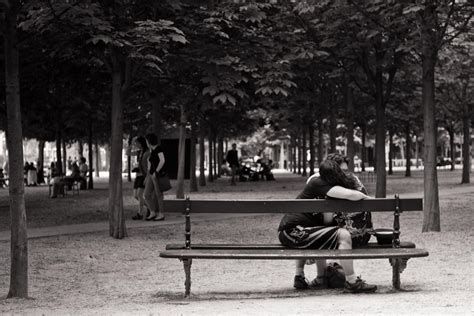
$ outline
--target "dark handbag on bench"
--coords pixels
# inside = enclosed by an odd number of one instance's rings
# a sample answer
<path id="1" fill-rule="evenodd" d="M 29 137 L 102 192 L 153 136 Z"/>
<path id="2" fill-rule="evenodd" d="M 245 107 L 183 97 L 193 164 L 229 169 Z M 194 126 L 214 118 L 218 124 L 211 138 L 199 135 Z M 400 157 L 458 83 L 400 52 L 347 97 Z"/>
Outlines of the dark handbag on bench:
<path id="1" fill-rule="evenodd" d="M 157 174 L 158 185 L 159 189 L 161 192 L 165 192 L 171 189 L 172 188 L 169 177 L 167 173 L 159 173 L 161 174 Z"/>

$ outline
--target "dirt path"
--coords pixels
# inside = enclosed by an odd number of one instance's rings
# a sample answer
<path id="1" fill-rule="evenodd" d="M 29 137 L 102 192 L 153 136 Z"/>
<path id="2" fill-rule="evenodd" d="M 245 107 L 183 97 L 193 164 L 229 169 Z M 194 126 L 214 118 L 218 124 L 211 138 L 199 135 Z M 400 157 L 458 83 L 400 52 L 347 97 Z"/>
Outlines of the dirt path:
<path id="1" fill-rule="evenodd" d="M 401 239 L 414 241 L 418 247 L 429 250 L 430 257 L 410 259 L 407 269 L 401 276 L 403 292 L 394 293 L 391 289 L 391 268 L 387 260 L 356 260 L 356 270 L 364 279 L 379 286 L 377 293 L 369 295 L 344 294 L 336 290 L 297 292 L 291 287 L 295 264 L 290 261 L 238 260 L 194 260 L 192 268 L 192 297 L 183 299 L 184 275 L 181 261 L 159 258 L 159 252 L 166 244 L 180 242 L 184 240 L 182 221 L 144 227 L 136 227 L 129 230 L 129 237 L 123 240 L 110 239 L 105 231 L 33 239 L 29 241 L 30 281 L 30 300 L 6 299 L 0 297 L 0 314 L 83 314 L 212 315 L 267 315 L 298 314 L 302 315 L 335 314 L 472 315 L 474 311 L 473 300 L 474 284 L 472 274 L 474 234 L 472 230 L 472 214 L 474 202 L 473 185 L 463 186 L 457 185 L 458 179 L 454 177 L 450 180 L 444 178 L 440 196 L 442 233 L 421 233 L 422 214 L 408 212 L 401 215 Z M 252 242 L 277 243 L 275 230 L 280 220 L 280 215 L 260 215 L 197 221 L 193 226 L 193 242 Z M 251 183 L 236 188 L 224 187 L 225 192 L 217 191 L 218 183 L 206 192 L 199 192 L 199 197 L 276 198 L 293 198 L 302 180 L 289 177 L 288 181 Z M 0 241 L 0 294 L 7 295 L 9 281 L 9 241 Z M 391 178 L 390 191 L 419 192 L 420 177 L 408 180 L 401 178 Z M 392 214 L 375 214 L 374 221 L 375 227 L 390 227 L 393 222 Z M 306 268 L 308 278 L 314 277 L 314 267 Z M 407 196 L 420 193 L 408 193 L 401 196 Z"/>

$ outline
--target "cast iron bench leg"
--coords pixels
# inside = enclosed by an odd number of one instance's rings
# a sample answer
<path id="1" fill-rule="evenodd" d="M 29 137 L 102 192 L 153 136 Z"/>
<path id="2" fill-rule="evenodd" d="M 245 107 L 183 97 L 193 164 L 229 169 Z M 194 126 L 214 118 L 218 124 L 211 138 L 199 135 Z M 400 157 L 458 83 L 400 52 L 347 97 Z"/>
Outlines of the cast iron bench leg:
<path id="1" fill-rule="evenodd" d="M 400 259 L 393 259 L 391 260 L 392 268 L 392 272 L 393 270 L 392 277 L 392 284 L 394 289 L 396 290 L 400 290 Z"/>
<path id="2" fill-rule="evenodd" d="M 399 259 L 389 259 L 390 263 L 392 266 L 393 275 L 392 279 L 392 283 L 393 287 L 396 291 L 401 289 L 400 274 L 404 271 L 407 266 L 407 261 L 408 263 L 409 258 L 401 258 Z"/>
<path id="3" fill-rule="evenodd" d="M 183 259 L 183 263 L 185 272 L 186 279 L 185 280 L 185 297 L 186 297 L 190 295 L 191 281 L 191 271 L 192 259 Z"/>

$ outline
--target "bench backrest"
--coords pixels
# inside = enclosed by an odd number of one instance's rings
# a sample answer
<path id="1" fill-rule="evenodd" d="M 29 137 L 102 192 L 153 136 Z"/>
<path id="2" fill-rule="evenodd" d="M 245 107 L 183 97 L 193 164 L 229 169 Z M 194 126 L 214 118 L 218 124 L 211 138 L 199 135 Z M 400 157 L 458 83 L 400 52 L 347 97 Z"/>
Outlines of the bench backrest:
<path id="1" fill-rule="evenodd" d="M 397 204 L 400 212 L 409 211 L 419 211 L 423 209 L 422 198 L 378 198 L 358 201 L 354 201 L 330 199 L 326 200 L 318 199 L 295 199 L 255 200 L 235 200 L 231 199 L 211 200 L 164 200 L 164 206 L 165 212 L 184 213 L 188 207 L 191 213 L 295 213 L 341 212 L 356 212 L 363 211 L 380 212 L 395 211 Z"/>

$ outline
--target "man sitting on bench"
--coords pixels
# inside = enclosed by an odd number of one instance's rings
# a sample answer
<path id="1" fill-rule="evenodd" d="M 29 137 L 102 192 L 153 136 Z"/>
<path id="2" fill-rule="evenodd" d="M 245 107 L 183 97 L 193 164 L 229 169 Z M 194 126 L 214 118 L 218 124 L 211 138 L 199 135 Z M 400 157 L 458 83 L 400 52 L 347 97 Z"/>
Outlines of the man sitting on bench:
<path id="1" fill-rule="evenodd" d="M 338 249 L 352 249 L 353 239 L 359 244 L 366 244 L 370 238 L 369 232 L 372 228 L 370 213 L 356 213 L 354 217 L 348 218 L 352 214 L 316 213 L 298 213 L 286 214 L 282 219 L 278 230 L 280 242 L 286 246 L 293 248 Z M 347 167 L 346 161 L 336 154 L 331 154 L 320 166 L 320 177 L 313 177 L 306 185 L 304 189 L 296 198 L 303 199 L 322 198 L 326 197 L 353 200 L 359 200 L 369 198 L 365 193 L 358 191 L 362 186 L 356 177 L 346 175 L 342 169 Z M 305 280 L 304 273 L 305 260 L 298 260 L 296 264 L 296 273 L 294 283 L 295 289 L 324 288 L 328 286 L 325 274 L 326 268 L 326 260 L 316 260 L 317 272 L 317 277 L 309 283 Z M 346 281 L 344 285 L 345 291 L 355 293 L 376 291 L 377 287 L 367 283 L 355 275 L 353 264 L 353 260 L 340 260 L 346 276 Z M 346 225 L 346 218 L 350 224 L 354 219 L 358 222 L 355 230 L 352 225 Z M 362 221 L 362 227 L 359 226 Z"/>

